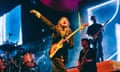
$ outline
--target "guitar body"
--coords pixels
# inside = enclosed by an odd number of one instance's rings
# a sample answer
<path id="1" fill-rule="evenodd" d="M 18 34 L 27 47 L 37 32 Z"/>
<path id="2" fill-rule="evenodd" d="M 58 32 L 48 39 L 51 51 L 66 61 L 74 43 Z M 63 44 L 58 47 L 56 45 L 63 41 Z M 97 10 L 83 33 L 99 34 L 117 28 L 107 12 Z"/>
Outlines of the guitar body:
<path id="1" fill-rule="evenodd" d="M 88 53 L 89 49 L 87 49 L 87 50 L 83 56 L 82 59 L 80 66 L 80 72 L 82 72 L 83 68 L 83 66 L 86 62 L 86 58 L 87 60 L 86 56 Z"/>
<path id="2" fill-rule="evenodd" d="M 63 39 L 62 39 L 57 43 L 52 44 L 52 46 L 51 46 L 49 54 L 50 54 L 50 58 L 52 58 L 61 47 L 62 49 L 63 43 Z"/>

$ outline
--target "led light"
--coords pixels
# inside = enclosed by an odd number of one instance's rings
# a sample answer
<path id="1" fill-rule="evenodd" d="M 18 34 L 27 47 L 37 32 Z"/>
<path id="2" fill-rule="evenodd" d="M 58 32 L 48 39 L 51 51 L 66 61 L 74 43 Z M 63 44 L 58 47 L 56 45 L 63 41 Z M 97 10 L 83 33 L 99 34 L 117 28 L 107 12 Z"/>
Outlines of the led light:
<path id="1" fill-rule="evenodd" d="M 108 58 L 105 60 L 110 60 L 117 55 L 117 52 L 116 52 L 113 54 Z"/>
<path id="2" fill-rule="evenodd" d="M 43 32 L 45 32 L 45 29 L 40 30 Z"/>
<path id="3" fill-rule="evenodd" d="M 117 61 L 120 61 L 120 31 L 119 33 L 120 29 L 120 24 L 116 24 L 115 28 L 116 26 L 116 33 L 117 45 Z"/>
<path id="4" fill-rule="evenodd" d="M 19 38 L 19 40 L 18 45 L 22 45 L 22 34 L 21 25 L 20 27 Z"/>
<path id="5" fill-rule="evenodd" d="M 4 44 L 3 43 L 6 39 L 6 15 L 2 15 L 4 16 L 0 17 L 0 44 Z"/>

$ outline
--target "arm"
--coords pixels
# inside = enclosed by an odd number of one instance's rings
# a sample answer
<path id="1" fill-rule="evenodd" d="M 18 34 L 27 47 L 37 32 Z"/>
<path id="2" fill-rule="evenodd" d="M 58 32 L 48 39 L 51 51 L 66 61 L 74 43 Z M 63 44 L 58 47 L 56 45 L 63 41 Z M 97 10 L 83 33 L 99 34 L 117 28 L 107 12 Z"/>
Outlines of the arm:
<path id="1" fill-rule="evenodd" d="M 91 59 L 85 58 L 87 57 L 82 57 L 82 64 L 89 62 L 92 62 L 94 60 L 90 58 Z"/>
<path id="2" fill-rule="evenodd" d="M 48 26 L 52 29 L 55 30 L 55 26 L 56 25 L 52 24 L 53 23 L 49 20 L 39 12 L 33 9 L 29 11 L 31 12 L 30 13 L 34 14 L 36 17 L 42 21 Z"/>
<path id="3" fill-rule="evenodd" d="M 92 59 L 88 59 L 86 58 L 85 62 L 92 62 L 94 60 Z"/>
<path id="4" fill-rule="evenodd" d="M 6 13 L 13 9 L 14 7 L 21 3 L 20 1 L 22 0 L 0 0 L 0 16 L 1 16 Z"/>

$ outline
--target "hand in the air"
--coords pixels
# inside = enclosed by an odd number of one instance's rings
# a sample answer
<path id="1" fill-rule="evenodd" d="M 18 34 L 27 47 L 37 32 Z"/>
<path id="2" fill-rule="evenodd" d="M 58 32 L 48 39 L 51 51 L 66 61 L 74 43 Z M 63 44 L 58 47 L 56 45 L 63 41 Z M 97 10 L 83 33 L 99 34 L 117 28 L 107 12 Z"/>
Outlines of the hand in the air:
<path id="1" fill-rule="evenodd" d="M 41 17 L 41 13 L 34 9 L 33 9 L 29 11 L 31 12 L 30 13 L 34 14 L 36 17 L 40 18 Z"/>

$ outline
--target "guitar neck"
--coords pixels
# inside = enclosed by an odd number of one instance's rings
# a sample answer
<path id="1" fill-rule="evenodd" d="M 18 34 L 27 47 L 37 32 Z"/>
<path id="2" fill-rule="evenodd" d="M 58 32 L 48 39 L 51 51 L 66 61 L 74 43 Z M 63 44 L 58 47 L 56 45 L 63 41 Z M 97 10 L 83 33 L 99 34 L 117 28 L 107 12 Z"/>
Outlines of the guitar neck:
<path id="1" fill-rule="evenodd" d="M 74 34 L 80 30 L 80 27 L 78 28 L 68 36 L 66 38 L 67 40 L 73 36 Z"/>

